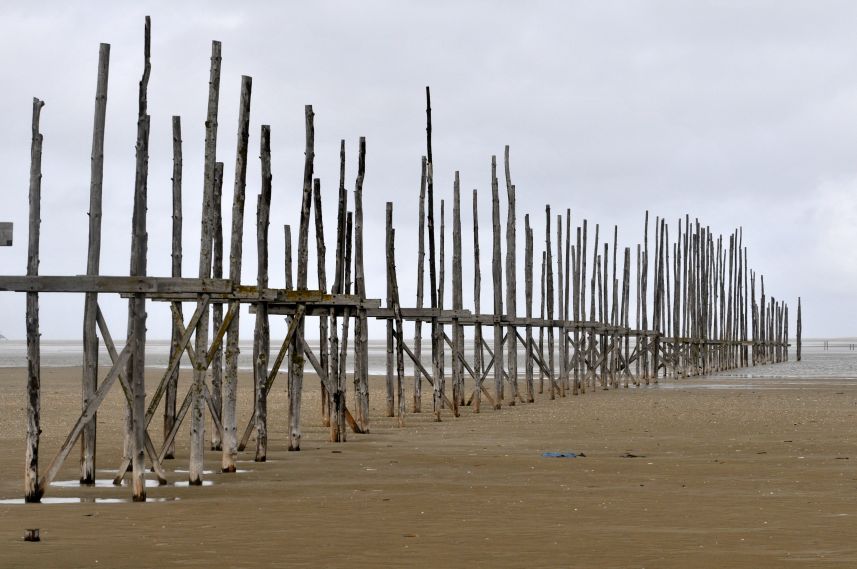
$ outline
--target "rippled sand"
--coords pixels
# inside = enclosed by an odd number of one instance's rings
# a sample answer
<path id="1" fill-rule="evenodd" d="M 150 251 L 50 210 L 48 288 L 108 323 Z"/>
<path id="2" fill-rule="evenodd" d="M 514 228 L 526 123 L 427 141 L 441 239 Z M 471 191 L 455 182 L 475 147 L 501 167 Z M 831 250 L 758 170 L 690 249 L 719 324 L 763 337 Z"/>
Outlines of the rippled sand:
<path id="1" fill-rule="evenodd" d="M 149 497 L 167 500 L 138 505 L 126 502 L 130 490 L 103 484 L 91 489 L 75 487 L 77 457 L 75 451 L 48 496 L 64 502 L 39 505 L 0 504 L 0 567 L 423 567 L 837 567 L 857 567 L 857 380 L 848 380 L 848 363 L 839 377 L 819 377 L 812 361 L 805 363 L 807 379 L 795 378 L 796 363 L 739 373 L 550 401 L 541 395 L 536 404 L 474 414 L 467 408 L 456 421 L 447 412 L 439 425 L 428 414 L 408 416 L 404 430 L 383 416 L 383 379 L 373 377 L 372 432 L 334 446 L 319 425 L 318 380 L 306 377 L 303 451 L 287 453 L 284 378 L 278 379 L 270 403 L 270 462 L 255 464 L 251 452 L 243 454 L 238 475 L 217 474 L 218 452 L 206 457 L 211 487 L 191 488 L 174 485 L 148 488 Z M 0 369 L 0 499 L 22 497 L 24 371 Z M 79 369 L 52 369 L 44 371 L 43 467 L 59 445 L 79 411 Z M 100 414 L 98 477 L 108 479 L 121 454 L 121 402 L 117 388 Z M 186 479 L 187 434 L 181 435 L 178 460 L 168 462 L 172 483 Z M 251 378 L 242 376 L 241 424 L 249 418 Z M 25 528 L 41 528 L 42 543 L 22 542 Z M 584 458 L 543 458 L 543 452 L 583 452 Z M 157 418 L 151 433 L 157 441 L 161 432 Z M 430 407 L 430 391 L 426 385 L 423 401 Z M 777 367 L 790 378 L 777 380 Z"/>

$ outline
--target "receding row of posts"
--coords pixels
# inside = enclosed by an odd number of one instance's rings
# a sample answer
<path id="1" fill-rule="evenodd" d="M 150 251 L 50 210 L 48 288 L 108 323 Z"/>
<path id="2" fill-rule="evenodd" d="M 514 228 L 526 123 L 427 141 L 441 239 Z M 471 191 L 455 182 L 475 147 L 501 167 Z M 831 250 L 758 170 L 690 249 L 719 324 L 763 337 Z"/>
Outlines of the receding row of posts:
<path id="1" fill-rule="evenodd" d="M 384 243 L 386 264 L 385 305 L 369 295 L 380 279 L 367 280 L 364 266 L 365 240 L 363 197 L 368 141 L 358 139 L 352 209 L 345 175 L 346 143 L 341 141 L 335 243 L 329 248 L 322 223 L 323 180 L 315 172 L 314 110 L 305 106 L 305 150 L 301 198 L 287 201 L 299 214 L 294 283 L 291 226 L 284 226 L 285 256 L 283 266 L 269 263 L 271 202 L 277 204 L 272 174 L 271 125 L 261 125 L 259 136 L 261 183 L 256 200 L 257 277 L 253 286 L 241 285 L 244 214 L 249 145 L 252 78 L 241 76 L 227 273 L 224 277 L 223 162 L 216 156 L 221 75 L 221 43 L 212 42 L 205 140 L 198 277 L 182 277 L 183 164 L 181 117 L 172 117 L 172 236 L 170 277 L 147 276 L 147 222 L 149 127 L 147 88 L 152 68 L 150 53 L 151 22 L 145 18 L 144 65 L 139 91 L 130 265 L 129 276 L 100 276 L 101 204 L 110 46 L 102 43 L 99 54 L 91 162 L 89 237 L 85 276 L 39 276 L 42 134 L 39 126 L 43 102 L 34 98 L 31 147 L 29 244 L 26 277 L 0 276 L 0 290 L 26 292 L 27 374 L 25 500 L 38 503 L 79 439 L 81 485 L 96 482 L 96 410 L 118 380 L 126 403 L 122 457 L 113 482 L 119 484 L 130 475 L 133 500 L 144 501 L 147 465 L 160 483 L 168 482 L 164 462 L 177 457 L 177 432 L 190 414 L 189 484 L 202 484 L 207 447 L 221 455 L 221 471 L 234 474 L 238 457 L 253 441 L 255 461 L 268 459 L 268 397 L 278 376 L 287 374 L 289 451 L 301 450 L 301 398 L 306 365 L 316 372 L 322 395 L 321 423 L 328 428 L 330 442 L 346 442 L 347 432 L 370 433 L 369 318 L 386 321 L 386 365 L 384 414 L 405 427 L 407 413 L 423 413 L 422 381 L 430 383 L 432 418 L 458 417 L 464 407 L 481 413 L 483 399 L 492 409 L 564 397 L 710 373 L 745 366 L 781 362 L 789 359 L 789 305 L 767 294 L 763 277 L 750 268 L 741 228 L 723 237 L 689 215 L 671 224 L 645 213 L 640 244 L 621 247 L 619 227 L 605 230 L 583 218 L 576 223 L 572 209 L 544 207 L 544 243 L 534 241 L 540 211 L 523 214 L 523 308 L 518 303 L 518 188 L 513 181 L 509 146 L 502 152 L 506 218 L 502 219 L 497 157 L 486 160 L 486 182 L 490 185 L 491 231 L 479 232 L 479 191 L 472 189 L 472 275 L 464 273 L 465 242 L 461 219 L 468 217 L 459 172 L 451 176 L 451 259 L 446 254 L 447 199 L 436 203 L 430 90 L 426 87 L 426 154 L 422 157 L 418 193 L 416 308 L 403 307 L 397 270 L 414 270 L 396 261 L 395 203 L 386 203 Z M 63 444 L 44 471 L 38 470 L 41 423 L 38 294 L 73 291 L 84 295 L 82 409 Z M 144 381 L 147 303 L 166 303 L 171 313 L 169 363 L 148 398 Z M 248 305 L 254 318 L 252 411 L 243 431 L 238 423 L 239 320 L 242 305 Z M 120 294 L 128 298 L 126 345 L 117 348 L 98 304 L 99 294 Z M 492 310 L 483 310 L 481 238 L 490 233 Z M 316 234 L 317 288 L 309 289 L 310 226 Z M 288 327 L 283 341 L 271 345 L 270 318 L 285 316 Z M 179 392 L 180 361 L 190 362 L 193 383 L 185 395 Z M 285 289 L 270 288 L 269 269 L 285 268 Z M 150 426 L 160 408 L 163 432 L 157 447 Z M 318 354 L 310 344 L 307 322 L 318 322 Z M 473 308 L 465 307 L 463 290 L 470 275 L 473 283 Z M 451 265 L 451 309 L 444 306 L 447 264 Z M 797 310 L 797 359 L 801 358 L 801 304 Z M 99 341 L 104 344 L 111 361 L 98 362 Z M 335 268 L 331 285 L 326 270 L 330 254 Z M 412 348 L 404 323 L 414 322 Z M 425 343 L 423 323 L 430 325 L 430 342 Z M 110 365 L 99 383 L 99 363 Z M 347 383 L 350 368 L 353 384 L 349 401 Z M 195 307 L 188 316 L 182 303 Z M 413 369 L 412 384 L 404 374 Z"/>

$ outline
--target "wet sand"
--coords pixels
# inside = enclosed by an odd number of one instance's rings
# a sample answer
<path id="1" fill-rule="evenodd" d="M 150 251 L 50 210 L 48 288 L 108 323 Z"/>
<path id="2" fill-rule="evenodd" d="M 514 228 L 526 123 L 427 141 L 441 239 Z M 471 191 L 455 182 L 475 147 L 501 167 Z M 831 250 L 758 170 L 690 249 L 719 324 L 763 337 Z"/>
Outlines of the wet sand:
<path id="1" fill-rule="evenodd" d="M 303 412 L 302 452 L 287 452 L 285 378 L 277 380 L 269 404 L 269 463 L 252 463 L 253 452 L 243 453 L 239 474 L 210 473 L 211 486 L 190 488 L 171 485 L 149 489 L 149 498 L 166 498 L 164 502 L 0 505 L 0 567 L 582 567 L 711 568 L 732 567 L 857 567 L 857 425 L 854 420 L 857 385 L 841 380 L 778 388 L 775 380 L 757 381 L 748 388 L 734 389 L 735 380 L 718 381 L 728 388 L 695 389 L 701 380 L 687 381 L 688 388 L 654 387 L 594 393 L 551 401 L 543 394 L 536 404 L 474 414 L 467 407 L 456 421 L 446 412 L 442 423 L 433 423 L 429 414 L 409 415 L 404 430 L 383 416 L 383 379 L 372 378 L 372 434 L 348 436 L 347 444 L 327 443 L 327 430 L 319 426 L 318 380 L 307 376 Z M 0 377 L 0 498 L 23 496 L 24 369 L 2 369 Z M 42 467 L 45 468 L 79 411 L 79 369 L 44 369 Z M 116 469 L 121 453 L 121 400 L 116 386 L 100 412 L 98 468 Z M 72 480 L 71 487 L 52 486 L 47 497 L 130 498 L 128 488 L 77 488 L 77 451 L 73 452 L 58 480 Z M 180 435 L 177 460 L 166 462 L 173 481 L 183 481 L 187 464 L 187 433 Z M 251 378 L 241 378 L 241 429 L 249 417 Z M 40 527 L 42 543 L 22 542 L 24 529 Z M 542 458 L 549 451 L 585 453 L 579 458 Z M 206 456 L 206 468 L 218 469 L 219 452 Z M 151 430 L 154 440 L 160 440 L 160 416 Z M 430 389 L 424 387 L 424 409 L 430 408 Z"/>

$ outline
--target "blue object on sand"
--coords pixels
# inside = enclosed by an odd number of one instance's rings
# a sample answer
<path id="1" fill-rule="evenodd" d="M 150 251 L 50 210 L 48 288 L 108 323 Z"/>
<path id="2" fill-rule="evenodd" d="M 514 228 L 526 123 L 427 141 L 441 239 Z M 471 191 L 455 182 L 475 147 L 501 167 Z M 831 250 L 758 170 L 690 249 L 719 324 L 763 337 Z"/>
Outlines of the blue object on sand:
<path id="1" fill-rule="evenodd" d="M 546 452 L 541 456 L 548 458 L 575 458 L 579 455 L 573 452 Z"/>

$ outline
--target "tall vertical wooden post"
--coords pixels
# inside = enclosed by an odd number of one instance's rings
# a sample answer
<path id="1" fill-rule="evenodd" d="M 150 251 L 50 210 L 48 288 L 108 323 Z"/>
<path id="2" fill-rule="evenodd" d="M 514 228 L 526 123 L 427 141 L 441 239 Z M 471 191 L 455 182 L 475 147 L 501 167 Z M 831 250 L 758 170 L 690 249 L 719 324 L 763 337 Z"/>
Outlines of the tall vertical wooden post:
<path id="1" fill-rule="evenodd" d="M 525 214 L 525 305 L 527 324 L 525 330 L 525 378 L 527 393 L 527 399 L 528 403 L 534 403 L 533 351 L 532 348 L 533 341 L 532 318 L 533 280 L 533 235 L 529 220 L 529 214 Z"/>
<path id="2" fill-rule="evenodd" d="M 494 312 L 493 316 L 494 322 L 493 330 L 494 340 L 494 368 L 495 390 L 495 408 L 500 409 L 503 398 L 503 330 L 502 326 L 503 306 L 503 299 L 502 295 L 503 285 L 501 262 L 501 234 L 498 187 L 498 183 L 496 175 L 496 157 L 492 156 L 491 170 L 492 184 L 492 215 L 493 243 L 492 265 Z"/>
<path id="3" fill-rule="evenodd" d="M 326 265 L 326 249 L 324 235 L 320 181 L 315 178 L 313 189 L 313 196 L 317 258 L 317 268 L 318 290 L 327 292 Z M 320 366 L 330 377 L 329 336 L 329 320 L 327 315 L 319 315 L 319 360 Z M 330 411 L 331 395 L 322 383 L 321 389 L 322 411 L 322 424 L 326 427 L 330 427 L 331 422 Z"/>
<path id="4" fill-rule="evenodd" d="M 99 53 L 91 160 L 88 255 L 87 260 L 87 275 L 99 275 L 101 236 L 104 139 L 109 66 L 110 44 L 101 43 Z M 82 408 L 85 408 L 95 395 L 98 379 L 98 349 L 99 341 L 96 331 L 97 293 L 86 293 L 84 309 L 83 342 Z M 96 435 L 97 418 L 94 414 L 92 419 L 85 425 L 81 434 L 80 483 L 90 485 L 95 483 Z"/>
<path id="5" fill-rule="evenodd" d="M 267 302 L 262 300 L 263 292 L 268 287 L 268 233 L 272 185 L 270 131 L 270 125 L 262 125 L 260 141 L 261 176 L 261 191 L 257 199 L 257 283 L 259 298 L 256 307 L 253 351 L 255 400 L 255 415 L 257 438 L 255 461 L 265 463 L 267 456 L 267 401 L 266 384 L 268 373 L 268 359 L 270 343 L 270 334 Z"/>
<path id="6" fill-rule="evenodd" d="M 801 361 L 802 357 L 802 317 L 801 298 L 798 297 L 797 321 L 796 328 L 796 357 L 797 361 Z"/>
<path id="7" fill-rule="evenodd" d="M 252 86 L 252 77 L 242 76 L 241 81 L 234 184 L 231 226 L 230 259 L 229 279 L 235 285 L 240 284 L 243 249 L 243 228 L 249 132 L 250 107 Z M 239 350 L 239 320 L 240 312 L 236 307 L 234 316 L 228 327 L 225 354 L 225 377 L 223 389 L 223 410 L 221 419 L 224 432 L 222 447 L 222 456 L 221 467 L 223 472 L 235 472 L 238 446 L 236 409 L 238 380 L 237 375 Z"/>
<path id="8" fill-rule="evenodd" d="M 38 293 L 28 292 L 26 296 L 26 325 L 27 347 L 27 409 L 26 414 L 27 432 L 25 454 L 25 502 L 35 503 L 40 502 L 42 493 L 39 488 L 39 440 L 41 431 L 40 424 L 40 345 Z M 29 227 L 27 276 L 38 276 L 40 235 L 41 165 L 43 137 L 39 129 L 40 115 L 44 102 L 34 97 L 33 102 L 31 156 L 29 187 Z"/>
<path id="9" fill-rule="evenodd" d="M 332 308 L 330 316 L 330 374 L 332 390 L 330 400 L 330 442 L 345 442 L 345 380 L 344 375 L 341 371 L 341 364 L 337 317 L 336 310 Z M 345 141 L 341 139 L 340 154 L 340 171 L 337 219 L 334 284 L 332 290 L 334 294 L 344 294 L 345 251 L 347 200 L 347 192 L 345 188 Z M 347 320 L 349 316 L 345 312 L 342 319 Z M 343 343 L 347 343 L 347 338 L 343 338 Z"/>
<path id="10" fill-rule="evenodd" d="M 355 330 L 355 366 L 354 373 L 356 420 L 363 433 L 369 433 L 369 419 L 368 415 L 369 405 L 368 378 L 368 334 L 366 309 L 362 307 L 358 309 Z M 363 214 L 362 195 L 365 172 L 365 162 L 366 144 L 365 137 L 360 137 L 358 152 L 358 172 L 355 189 L 354 235 L 355 279 L 355 291 L 360 299 L 366 299 L 366 294 L 364 268 L 363 223 Z"/>
<path id="11" fill-rule="evenodd" d="M 557 214 L 557 286 L 556 290 L 557 294 L 557 319 L 562 321 L 564 312 L 563 303 L 563 275 L 562 242 L 562 216 Z M 567 374 L 566 365 L 564 344 L 565 330 L 564 322 L 559 326 L 560 340 L 558 344 L 559 352 L 559 370 L 557 378 L 558 387 L 561 397 L 565 397 L 565 379 Z"/>
<path id="12" fill-rule="evenodd" d="M 173 163 L 172 186 L 172 232 L 171 255 L 171 277 L 180 279 L 182 275 L 182 227 L 183 223 L 182 204 L 182 176 L 183 170 L 181 120 L 180 116 L 172 116 Z M 176 400 L 179 375 L 179 365 L 166 380 L 163 431 L 166 440 L 173 428 L 176 418 Z M 181 330 L 175 320 L 172 325 L 169 361 L 177 357 L 180 350 Z M 166 449 L 165 458 L 173 459 L 175 450 L 174 436 Z M 183 319 L 181 303 L 175 303 L 178 316 Z"/>
<path id="13" fill-rule="evenodd" d="M 395 334 L 396 344 L 396 366 L 398 406 L 397 415 L 397 426 L 404 427 L 405 402 L 404 397 L 404 354 L 403 321 L 401 313 L 396 272 L 395 257 L 395 231 L 393 227 L 392 212 L 393 205 L 391 201 L 386 203 L 386 249 L 387 273 L 391 292 L 390 297 L 396 328 Z"/>
<path id="14" fill-rule="evenodd" d="M 126 369 L 126 376 L 131 385 L 130 432 L 130 453 L 132 469 L 132 497 L 134 501 L 146 501 L 145 480 L 145 445 L 146 425 L 145 386 L 144 382 L 146 326 L 145 295 L 135 293 L 129 300 L 127 341 L 132 342 L 133 350 Z M 145 276 L 147 271 L 147 241 L 146 224 L 149 129 L 150 120 L 147 110 L 147 89 L 150 72 L 150 17 L 145 18 L 144 45 L 144 71 L 139 86 L 139 110 L 137 130 L 135 187 L 133 208 L 130 271 L 130 276 Z"/>
<path id="15" fill-rule="evenodd" d="M 481 312 L 481 278 L 478 211 L 478 192 L 474 188 L 472 200 L 473 217 L 474 261 L 474 314 L 478 318 Z M 474 369 L 476 377 L 476 384 L 472 404 L 474 413 L 480 413 L 482 382 L 482 375 L 484 367 L 483 354 L 483 347 L 482 324 L 477 321 L 474 325 Z"/>
<path id="16" fill-rule="evenodd" d="M 418 240 L 416 306 L 419 310 L 424 307 L 425 255 L 425 220 L 426 168 L 426 159 L 424 155 L 421 160 L 421 171 L 419 201 Z M 421 399 L 422 373 L 418 366 L 414 366 L 414 388 L 412 412 L 421 413 Z M 418 361 L 422 362 L 422 320 L 417 320 L 414 324 L 414 355 Z"/>
<path id="17" fill-rule="evenodd" d="M 438 289 L 437 294 L 438 302 L 437 307 L 440 314 L 444 309 L 445 287 L 445 201 L 441 198 L 440 205 L 440 224 L 438 254 Z M 445 387 L 445 329 L 443 321 L 438 321 L 438 332 L 437 367 L 435 375 L 435 384 L 439 386 L 439 390 L 442 397 L 442 406 L 445 406 L 447 398 Z"/>
<path id="18" fill-rule="evenodd" d="M 544 321 L 546 314 L 545 310 L 546 306 L 546 251 L 542 251 L 540 287 L 540 319 Z M 544 338 L 545 327 L 542 322 L 539 327 L 538 353 L 543 365 L 539 365 L 539 380 L 538 393 L 542 394 L 544 390 L 544 379 L 545 375 L 544 358 Z"/>
<path id="19" fill-rule="evenodd" d="M 429 257 L 430 291 L 432 314 L 431 325 L 432 367 L 434 376 L 433 397 L 433 412 L 435 416 L 435 421 L 440 421 L 443 400 L 441 386 L 437 379 L 442 373 L 442 366 L 439 360 L 440 345 L 443 341 L 439 334 L 438 318 L 437 311 L 438 307 L 437 286 L 437 268 L 435 256 L 434 205 L 432 139 L 431 108 L 430 88 L 426 85 L 426 130 L 427 150 L 426 154 L 427 198 L 427 225 L 429 240 Z"/>
<path id="20" fill-rule="evenodd" d="M 314 163 L 314 113 L 311 105 L 305 105 L 305 158 L 299 232 L 298 236 L 297 291 L 307 290 L 308 280 L 308 251 L 310 212 L 312 202 Z M 300 420 L 303 378 L 305 361 L 304 354 L 304 343 L 305 319 L 303 318 L 297 323 L 297 332 L 293 337 L 290 349 L 289 392 L 289 410 L 288 414 L 289 432 L 289 451 L 300 451 L 301 431 Z"/>
<path id="21" fill-rule="evenodd" d="M 221 57 L 221 43 L 215 40 L 212 44 L 208 106 L 206 125 L 203 204 L 201 218 L 201 241 L 198 278 L 209 278 L 211 274 L 212 250 L 213 195 L 215 182 L 216 151 Z M 201 485 L 202 481 L 204 447 L 205 371 L 201 367 L 195 367 L 193 377 L 191 420 L 191 440 L 189 474 L 189 485 Z M 195 350 L 200 358 L 204 358 L 208 350 L 209 320 L 209 310 L 205 309 L 197 325 L 195 340 Z M 201 308 L 202 298 L 197 301 L 197 308 Z"/>
<path id="22" fill-rule="evenodd" d="M 508 203 L 507 212 L 506 235 L 506 313 L 511 320 L 507 328 L 507 370 L 511 392 L 508 403 L 510 405 L 514 405 L 519 397 L 517 370 L 517 336 L 516 327 L 513 322 L 516 317 L 516 214 L 515 185 L 511 183 L 510 172 L 509 147 L 507 144 L 504 150 L 504 168 Z"/>
<path id="23" fill-rule="evenodd" d="M 453 212 L 453 249 L 452 272 L 452 306 L 457 315 L 463 309 L 462 252 L 460 191 L 459 171 L 456 171 L 454 181 Z M 464 404 L 464 370 L 461 358 L 464 353 L 464 329 L 455 315 L 452 322 L 452 333 L 453 353 L 451 358 L 453 389 L 453 412 L 457 417 L 459 405 Z"/>
<path id="24" fill-rule="evenodd" d="M 217 162 L 215 168 L 215 180 L 212 205 L 213 244 L 212 267 L 212 277 L 216 279 L 223 279 L 223 231 L 222 208 L 223 162 Z M 222 418 L 223 346 L 221 342 L 214 352 L 209 371 L 211 378 L 211 405 L 218 418 Z M 223 322 L 223 303 L 216 303 L 212 309 L 212 327 L 215 331 L 219 330 Z M 211 450 L 217 451 L 221 450 L 222 441 L 220 431 L 214 427 L 211 436 Z"/>
<path id="25" fill-rule="evenodd" d="M 552 322 L 554 318 L 554 293 L 553 270 L 553 259 L 551 241 L 551 215 L 550 206 L 546 205 L 545 247 L 546 255 L 546 297 L 547 319 Z M 554 335 L 554 326 L 549 322 L 547 331 L 549 384 L 549 392 L 551 400 L 555 399 L 556 393 L 555 394 Z"/>

